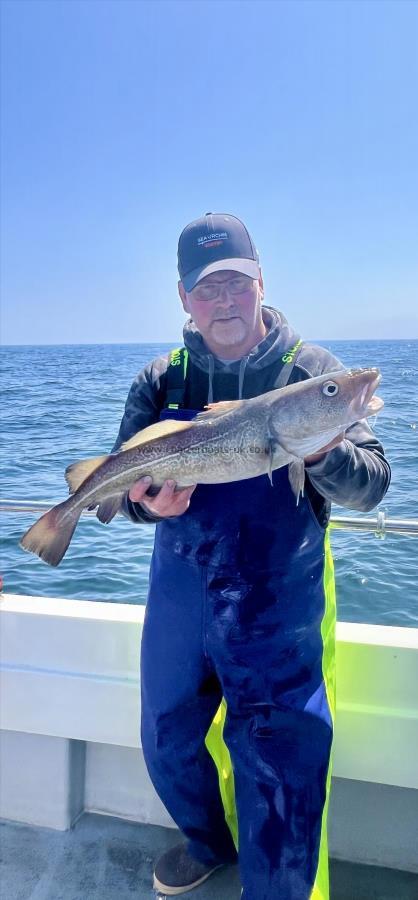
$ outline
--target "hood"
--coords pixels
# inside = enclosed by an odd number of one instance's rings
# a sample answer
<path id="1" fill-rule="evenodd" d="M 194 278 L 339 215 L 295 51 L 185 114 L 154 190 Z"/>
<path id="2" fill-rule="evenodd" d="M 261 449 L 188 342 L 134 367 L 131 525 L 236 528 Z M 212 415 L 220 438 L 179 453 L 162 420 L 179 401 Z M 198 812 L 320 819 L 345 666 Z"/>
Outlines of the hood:
<path id="1" fill-rule="evenodd" d="M 261 342 L 253 347 L 249 353 L 240 359 L 233 362 L 226 362 L 219 359 L 210 351 L 192 319 L 188 320 L 183 331 L 184 344 L 188 351 L 192 362 L 208 374 L 208 403 L 213 402 L 213 379 L 215 371 L 227 371 L 232 373 L 236 372 L 238 377 L 238 400 L 242 397 L 243 386 L 246 369 L 260 370 L 276 361 L 279 356 L 292 349 L 299 340 L 299 336 L 291 327 L 282 313 L 272 307 L 262 305 L 262 317 L 267 331 L 266 335 Z"/>

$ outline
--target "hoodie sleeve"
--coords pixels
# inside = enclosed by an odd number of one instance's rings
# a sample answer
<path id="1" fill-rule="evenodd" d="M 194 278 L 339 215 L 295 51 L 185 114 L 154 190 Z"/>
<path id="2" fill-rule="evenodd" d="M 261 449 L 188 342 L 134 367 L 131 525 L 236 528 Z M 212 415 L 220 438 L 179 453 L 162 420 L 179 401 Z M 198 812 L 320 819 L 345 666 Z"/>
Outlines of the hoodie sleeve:
<path id="1" fill-rule="evenodd" d="M 143 369 L 134 380 L 129 391 L 118 435 L 111 452 L 114 453 L 120 449 L 121 445 L 139 431 L 158 421 L 160 411 L 162 407 L 162 381 L 165 377 L 168 361 L 166 357 L 161 357 Z M 127 492 L 124 496 L 120 510 L 127 518 L 136 523 L 155 523 L 162 520 L 162 517 L 155 516 L 148 512 L 142 504 L 131 501 Z"/>
<path id="2" fill-rule="evenodd" d="M 390 485 L 391 472 L 389 464 L 384 455 L 384 449 L 369 426 L 366 418 L 355 423 L 346 431 L 344 439 L 318 462 L 306 465 L 306 473 L 315 490 L 327 500 L 347 508 L 364 512 L 372 511 L 381 501 Z M 316 356 L 315 365 L 309 364 L 309 355 L 306 361 L 307 367 L 303 366 L 310 377 L 346 368 L 340 361 L 327 351 L 321 348 L 310 348 L 321 352 Z"/>

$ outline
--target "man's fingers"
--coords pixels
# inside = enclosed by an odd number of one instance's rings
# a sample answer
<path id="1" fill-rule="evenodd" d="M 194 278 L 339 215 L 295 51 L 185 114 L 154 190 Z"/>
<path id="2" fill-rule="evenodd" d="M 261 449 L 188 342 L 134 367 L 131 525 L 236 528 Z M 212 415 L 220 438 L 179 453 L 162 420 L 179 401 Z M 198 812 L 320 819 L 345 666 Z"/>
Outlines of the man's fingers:
<path id="1" fill-rule="evenodd" d="M 134 502 L 142 502 L 145 507 L 151 512 L 163 516 L 171 516 L 178 515 L 185 511 L 188 507 L 190 502 L 190 497 L 195 489 L 196 485 L 189 486 L 176 491 L 176 482 L 170 479 L 165 482 L 158 494 L 154 497 L 149 497 L 146 492 L 153 480 L 147 476 L 134 483 L 129 492 L 129 497 Z"/>
<path id="2" fill-rule="evenodd" d="M 175 514 L 179 514 L 185 511 L 189 507 L 190 503 L 190 498 L 196 487 L 196 484 L 188 487 L 181 489 L 174 494 L 172 498 L 172 507 L 177 509 L 177 513 L 172 512 L 171 515 Z"/>
<path id="3" fill-rule="evenodd" d="M 129 497 L 133 502 L 137 502 L 141 501 L 152 482 L 152 478 L 149 476 L 145 476 L 136 482 L 132 485 L 129 491 Z"/>
<path id="4" fill-rule="evenodd" d="M 186 510 L 189 504 L 191 494 L 193 493 L 195 486 L 180 489 L 176 491 L 176 483 L 172 480 L 168 480 L 163 485 L 158 495 L 154 498 L 150 499 L 146 498 L 147 507 L 157 514 L 171 516 L 180 514 Z"/>

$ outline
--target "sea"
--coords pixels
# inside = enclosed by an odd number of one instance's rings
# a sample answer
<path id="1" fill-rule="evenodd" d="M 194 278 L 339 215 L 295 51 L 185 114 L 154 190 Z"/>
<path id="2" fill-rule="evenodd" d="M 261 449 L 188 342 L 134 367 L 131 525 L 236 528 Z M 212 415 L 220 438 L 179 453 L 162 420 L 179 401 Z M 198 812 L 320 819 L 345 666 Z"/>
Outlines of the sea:
<path id="1" fill-rule="evenodd" d="M 138 371 L 149 361 L 173 348 L 176 344 L 128 344 L 29 346 L 5 346 L 1 348 L 2 392 L 1 498 L 10 500 L 45 501 L 52 505 L 67 497 L 64 469 L 73 461 L 109 452 L 116 438 L 130 384 Z M 1 571 L 7 593 L 137 604 L 145 604 L 154 534 L 153 525 L 135 525 L 120 516 L 104 527 L 95 517 L 82 516 L 67 554 L 56 570 L 19 547 L 19 539 L 37 517 L 32 513 L 0 512 L 1 538 Z M 344 621 L 418 627 L 418 537 L 387 533 L 383 540 L 374 534 L 331 529 L 331 538 L 336 570 L 338 620 Z M 389 518 L 418 519 L 418 341 L 317 341 L 349 366 L 379 366 L 383 377 L 378 393 L 386 402 L 383 410 L 370 424 L 383 445 L 392 469 L 392 483 L 379 508 Z M 333 515 L 360 515 L 333 505 Z"/>

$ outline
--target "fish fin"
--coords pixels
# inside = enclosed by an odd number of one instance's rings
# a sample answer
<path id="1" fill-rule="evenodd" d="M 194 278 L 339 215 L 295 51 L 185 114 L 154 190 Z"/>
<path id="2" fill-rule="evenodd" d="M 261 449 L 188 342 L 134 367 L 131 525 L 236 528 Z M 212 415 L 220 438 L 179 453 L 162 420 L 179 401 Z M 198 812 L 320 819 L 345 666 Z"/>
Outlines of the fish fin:
<path id="1" fill-rule="evenodd" d="M 191 427 L 192 421 L 183 421 L 171 419 L 166 419 L 145 428 L 138 432 L 129 439 L 123 443 L 119 449 L 119 453 L 131 449 L 156 438 L 163 437 L 164 435 L 187 429 Z"/>
<path id="2" fill-rule="evenodd" d="M 84 460 L 71 464 L 65 471 L 65 478 L 69 487 L 69 491 L 72 495 L 90 475 L 109 458 L 108 455 L 103 455 L 95 458 Z"/>
<path id="3" fill-rule="evenodd" d="M 209 403 L 202 412 L 198 413 L 194 420 L 195 421 L 209 420 L 215 417 L 222 416 L 239 408 L 243 405 L 243 400 L 234 400 L 230 401 L 222 401 L 215 403 Z"/>
<path id="4" fill-rule="evenodd" d="M 81 513 L 81 508 L 71 512 L 71 505 L 74 499 L 70 498 L 55 506 L 35 522 L 22 537 L 20 545 L 23 549 L 36 554 L 52 566 L 57 566 L 63 557 L 69 545 Z"/>
<path id="5" fill-rule="evenodd" d="M 283 447 L 278 441 L 277 437 L 270 435 L 265 449 L 265 453 L 269 458 L 269 464 L 267 472 L 271 485 L 273 486 L 273 470 L 278 467 L 274 465 L 275 461 L 277 464 L 277 455 L 275 459 L 275 455 L 279 451 L 283 452 Z M 279 467 L 283 464 L 281 463 Z"/>
<path id="6" fill-rule="evenodd" d="M 288 464 L 288 469 L 289 482 L 296 498 L 296 505 L 298 505 L 300 496 L 304 495 L 305 472 L 305 468 L 303 459 L 296 458 Z"/>
<path id="7" fill-rule="evenodd" d="M 123 496 L 123 492 L 107 498 L 100 502 L 96 514 L 97 518 L 103 523 L 106 524 L 110 522 L 118 512 L 120 508 Z"/>

